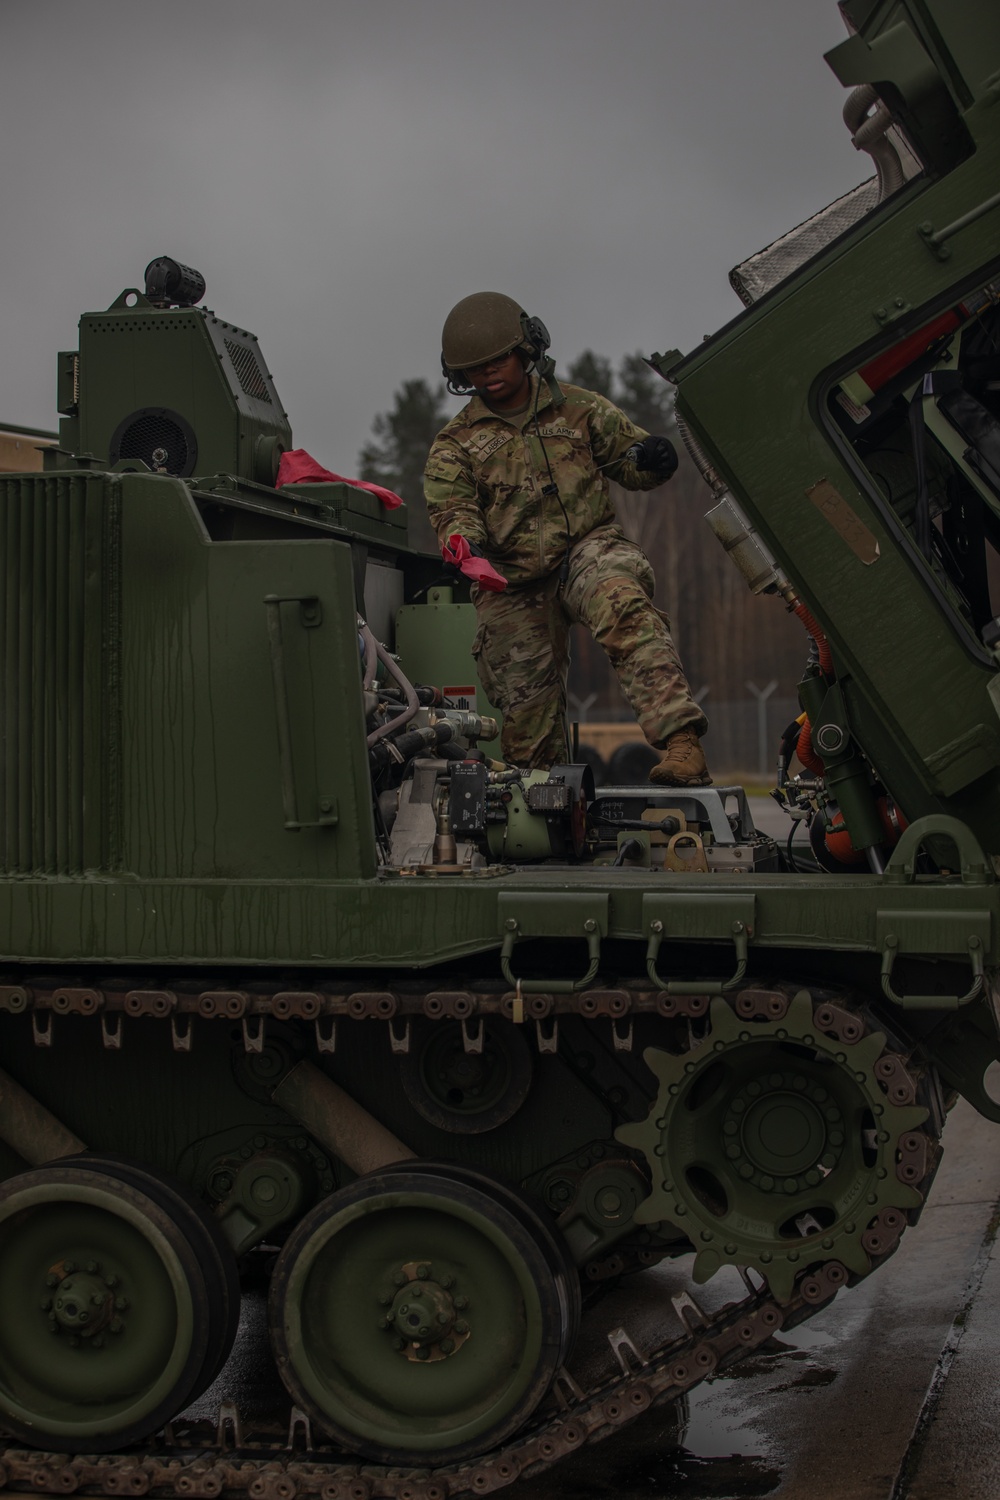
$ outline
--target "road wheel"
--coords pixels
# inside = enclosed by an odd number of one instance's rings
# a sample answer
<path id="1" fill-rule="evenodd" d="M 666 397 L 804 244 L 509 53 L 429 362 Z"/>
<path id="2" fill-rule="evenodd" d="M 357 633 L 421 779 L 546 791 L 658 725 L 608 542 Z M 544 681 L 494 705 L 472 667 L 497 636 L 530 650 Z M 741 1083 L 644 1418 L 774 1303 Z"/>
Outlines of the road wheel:
<path id="1" fill-rule="evenodd" d="M 160 1200 L 118 1175 L 69 1162 L 48 1165 L 8 1180 L 0 1188 L 0 1283 L 6 1299 L 0 1325 L 0 1422 L 29 1444 L 58 1451 L 109 1451 L 147 1436 L 185 1407 L 209 1364 L 213 1299 L 190 1235 Z"/>
<path id="2" fill-rule="evenodd" d="M 279 1371 L 296 1404 L 343 1445 L 380 1462 L 427 1464 L 460 1460 L 496 1446 L 520 1427 L 543 1398 L 574 1339 L 579 1306 L 578 1280 L 541 1215 L 514 1190 L 466 1168 L 415 1163 L 367 1176 L 318 1205 L 296 1228 L 278 1260 L 269 1297 L 272 1340 Z"/>

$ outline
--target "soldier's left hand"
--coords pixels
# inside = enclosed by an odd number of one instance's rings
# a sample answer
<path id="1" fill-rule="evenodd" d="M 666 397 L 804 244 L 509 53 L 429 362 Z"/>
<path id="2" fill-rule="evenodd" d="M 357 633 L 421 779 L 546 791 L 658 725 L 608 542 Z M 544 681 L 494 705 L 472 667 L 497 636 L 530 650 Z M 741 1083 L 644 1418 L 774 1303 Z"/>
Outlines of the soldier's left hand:
<path id="1" fill-rule="evenodd" d="M 666 436 L 650 435 L 636 446 L 638 451 L 635 459 L 636 467 L 655 474 L 663 480 L 669 479 L 675 472 L 678 466 L 678 458 L 674 445 Z"/>

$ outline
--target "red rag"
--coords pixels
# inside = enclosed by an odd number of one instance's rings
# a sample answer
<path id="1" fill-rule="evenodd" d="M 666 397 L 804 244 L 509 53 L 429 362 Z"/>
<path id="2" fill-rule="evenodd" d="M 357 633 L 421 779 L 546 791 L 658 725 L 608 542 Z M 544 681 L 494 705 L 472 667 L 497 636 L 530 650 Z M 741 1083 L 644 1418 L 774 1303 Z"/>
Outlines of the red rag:
<path id="1" fill-rule="evenodd" d="M 285 451 L 281 457 L 275 482 L 276 488 L 292 484 L 307 482 L 325 482 L 344 483 L 367 491 L 375 495 L 387 509 L 396 509 L 404 503 L 400 496 L 381 486 L 368 482 L 335 474 L 321 466 L 305 449 Z"/>
<path id="2" fill-rule="evenodd" d="M 507 580 L 493 568 L 485 558 L 473 555 L 468 540 L 461 534 L 455 533 L 450 535 L 442 546 L 442 555 L 445 562 L 457 566 L 462 574 L 486 590 L 500 592 L 507 588 Z"/>

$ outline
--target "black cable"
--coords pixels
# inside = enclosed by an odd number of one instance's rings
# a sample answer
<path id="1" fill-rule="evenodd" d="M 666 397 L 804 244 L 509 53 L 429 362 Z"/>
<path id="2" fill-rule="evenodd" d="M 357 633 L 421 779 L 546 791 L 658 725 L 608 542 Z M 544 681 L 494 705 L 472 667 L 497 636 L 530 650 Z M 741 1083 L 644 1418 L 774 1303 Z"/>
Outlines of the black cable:
<path id="1" fill-rule="evenodd" d="M 821 872 L 821 868 L 817 861 L 811 859 L 804 865 L 797 860 L 792 848 L 792 843 L 800 823 L 804 823 L 805 819 L 797 819 L 792 821 L 792 826 L 785 847 L 786 862 L 789 866 L 792 873 L 808 874 Z"/>
<path id="2" fill-rule="evenodd" d="M 541 489 L 543 497 L 554 495 L 562 512 L 564 522 L 566 546 L 564 556 L 559 571 L 560 584 L 565 584 L 568 577 L 570 552 L 572 547 L 571 530 L 567 511 L 560 494 L 554 476 L 544 440 L 541 433 L 538 413 L 542 380 L 542 373 L 536 363 L 536 389 L 532 419 L 545 462 L 549 483 Z"/>

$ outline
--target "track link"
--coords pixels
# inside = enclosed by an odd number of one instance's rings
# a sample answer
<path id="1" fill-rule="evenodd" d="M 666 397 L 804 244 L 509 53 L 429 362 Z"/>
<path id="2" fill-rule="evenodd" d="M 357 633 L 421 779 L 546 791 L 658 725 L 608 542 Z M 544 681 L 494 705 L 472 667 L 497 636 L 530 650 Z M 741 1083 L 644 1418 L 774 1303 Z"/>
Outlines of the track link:
<path id="1" fill-rule="evenodd" d="M 898 1152 L 898 1180 L 917 1192 L 919 1206 L 885 1224 L 880 1213 L 866 1231 L 867 1271 L 850 1270 L 838 1260 L 815 1261 L 798 1276 L 790 1296 L 778 1301 L 765 1284 L 742 1272 L 748 1295 L 709 1314 L 687 1293 L 672 1299 L 679 1330 L 648 1352 L 639 1349 L 621 1327 L 605 1330 L 621 1371 L 583 1391 L 568 1370 L 561 1370 L 541 1412 L 506 1445 L 467 1464 L 412 1469 L 354 1462 L 342 1451 L 313 1437 L 305 1417 L 293 1409 L 287 1441 L 283 1445 L 273 1431 L 243 1430 L 237 1410 L 228 1404 L 221 1407 L 218 1429 L 201 1422 L 178 1433 L 172 1424 L 165 1431 L 163 1445 L 116 1455 L 70 1456 L 9 1447 L 0 1454 L 0 1485 L 14 1491 L 69 1495 L 188 1497 L 193 1500 L 245 1495 L 254 1500 L 295 1500 L 298 1496 L 334 1500 L 448 1500 L 493 1493 L 546 1469 L 585 1444 L 603 1440 L 641 1416 L 651 1406 L 676 1400 L 825 1306 L 842 1286 L 860 1281 L 894 1252 L 904 1227 L 918 1216 L 939 1159 L 936 1110 L 916 1150 L 912 1142 Z M 887 1092 L 903 1090 L 910 1100 L 926 1089 L 923 1064 L 883 1036 L 884 1048 L 874 1067 Z M 833 1003 L 826 994 L 816 997 L 817 1020 L 848 1046 L 883 1030 L 877 1020 L 861 1009 Z M 774 991 L 745 990 L 734 999 L 737 1015 L 774 1017 Z M 690 1034 L 692 1051 L 703 1039 Z M 770 997 L 769 1007 L 754 997 Z"/>

